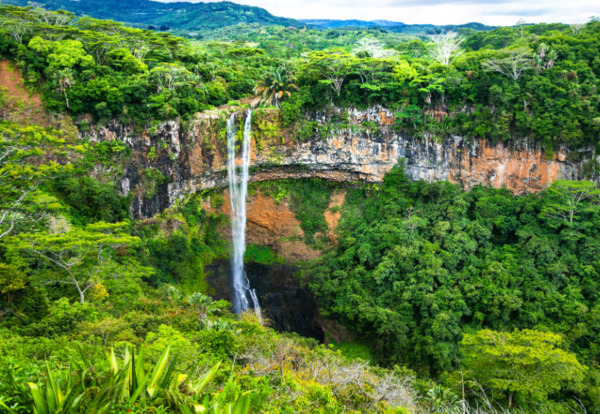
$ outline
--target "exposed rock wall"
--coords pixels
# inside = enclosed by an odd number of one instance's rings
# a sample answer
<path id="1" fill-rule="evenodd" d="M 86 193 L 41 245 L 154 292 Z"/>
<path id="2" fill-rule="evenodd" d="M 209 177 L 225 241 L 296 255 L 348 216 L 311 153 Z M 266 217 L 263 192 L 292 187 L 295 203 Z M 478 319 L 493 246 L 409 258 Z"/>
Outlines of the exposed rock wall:
<path id="1" fill-rule="evenodd" d="M 300 222 L 295 216 L 286 199 L 277 205 L 272 197 L 265 196 L 259 193 L 249 196 L 247 202 L 247 218 L 246 243 L 270 247 L 289 263 L 301 262 L 313 259 L 320 256 L 321 252 L 304 243 L 304 233 L 300 226 Z M 223 195 L 223 203 L 215 208 L 211 207 L 210 199 L 206 199 L 203 207 L 208 211 L 217 211 L 229 217 L 230 211 L 229 190 L 224 190 Z M 225 240 L 231 241 L 231 226 L 227 224 L 218 229 L 220 236 Z M 335 228 L 331 227 L 332 235 Z"/>
<path id="2" fill-rule="evenodd" d="M 368 110 L 348 110 L 345 123 L 332 124 L 330 114 L 315 114 L 313 118 L 321 127 L 322 132 L 301 143 L 280 127 L 277 111 L 263 111 L 255 116 L 255 138 L 252 142 L 251 155 L 251 181 L 314 177 L 340 182 L 355 181 L 380 182 L 386 173 L 403 157 L 406 161 L 406 172 L 411 179 L 431 181 L 444 180 L 460 184 L 467 190 L 478 184 L 507 188 L 516 194 L 541 191 L 557 179 L 577 180 L 582 178 L 580 163 L 569 161 L 569 150 L 563 149 L 549 156 L 540 149 L 525 142 L 500 143 L 494 146 L 487 140 L 481 139 L 471 142 L 457 135 L 440 141 L 430 137 L 420 139 L 394 130 L 395 119 L 393 113 L 382 108 L 373 108 Z M 133 129 L 117 122 L 112 122 L 100 128 L 94 128 L 87 134 L 93 140 L 119 139 L 132 148 L 132 155 L 120 180 L 122 194 L 133 192 L 132 213 L 137 217 L 150 217 L 173 204 L 184 194 L 210 188 L 226 186 L 225 124 L 226 112 L 216 110 L 197 115 L 185 130 L 179 122 L 170 121 L 159 125 L 153 135 L 135 133 Z M 151 197 L 143 196 L 144 168 L 158 168 L 170 181 Z M 592 151 L 582 157 L 590 159 Z M 152 146 L 155 152 L 150 156 Z"/>

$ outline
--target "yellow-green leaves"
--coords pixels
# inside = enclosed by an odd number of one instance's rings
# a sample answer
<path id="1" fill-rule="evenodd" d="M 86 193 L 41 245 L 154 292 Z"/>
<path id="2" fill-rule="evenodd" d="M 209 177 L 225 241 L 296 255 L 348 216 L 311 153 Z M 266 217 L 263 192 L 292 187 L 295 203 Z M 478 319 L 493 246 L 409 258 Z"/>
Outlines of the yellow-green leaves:
<path id="1" fill-rule="evenodd" d="M 413 81 L 412 80 L 418 77 L 418 71 L 405 60 L 401 60 L 394 66 L 393 73 L 394 79 L 401 83 Z"/>
<path id="2" fill-rule="evenodd" d="M 0 240 L 12 232 L 31 230 L 35 226 L 43 222 L 43 218 L 52 211 L 55 215 L 59 209 L 59 204 L 55 198 L 45 193 L 40 188 L 45 181 L 52 178 L 55 174 L 72 170 L 72 166 L 66 162 L 72 153 L 70 141 L 66 135 L 56 130 L 29 125 L 24 126 L 0 120 L 0 192 L 2 196 L 0 200 Z"/>
<path id="3" fill-rule="evenodd" d="M 579 363 L 575 355 L 562 349 L 564 342 L 562 337 L 558 334 L 525 329 L 511 332 L 498 332 L 490 330 L 481 330 L 474 334 L 465 334 L 461 344 L 468 376 L 485 386 L 507 394 L 508 405 L 512 405 L 512 395 L 521 395 L 529 399 L 539 399 L 563 388 L 576 389 L 581 386 L 586 368 Z"/>
<path id="4" fill-rule="evenodd" d="M 134 277 L 150 270 L 139 266 L 135 263 L 123 263 L 115 260 L 113 252 L 117 249 L 124 249 L 135 246 L 139 243 L 139 239 L 130 235 L 125 232 L 127 223 L 110 223 L 98 222 L 89 225 L 85 228 L 73 227 L 67 230 L 54 233 L 45 233 L 41 232 L 20 234 L 8 240 L 7 247 L 11 252 L 31 252 L 54 267 L 55 272 L 49 276 L 51 280 L 42 280 L 41 283 L 58 283 L 74 285 L 79 295 L 81 303 L 85 302 L 86 292 L 104 280 L 110 278 L 123 278 Z"/>

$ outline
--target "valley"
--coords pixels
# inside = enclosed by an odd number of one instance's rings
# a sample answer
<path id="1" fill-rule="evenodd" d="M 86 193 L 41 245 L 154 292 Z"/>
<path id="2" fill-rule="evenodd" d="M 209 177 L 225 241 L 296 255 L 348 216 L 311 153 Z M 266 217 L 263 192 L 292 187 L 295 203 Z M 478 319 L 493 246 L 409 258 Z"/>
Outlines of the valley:
<path id="1" fill-rule="evenodd" d="M 580 25 L 546 23 L 496 27 L 474 24 L 442 26 L 324 19 L 296 20 L 275 17 L 263 9 L 231 3 L 82 3 L 0 7 L 0 412 L 15 413 L 366 413 L 600 413 L 600 140 L 600 23 L 597 18 Z"/>

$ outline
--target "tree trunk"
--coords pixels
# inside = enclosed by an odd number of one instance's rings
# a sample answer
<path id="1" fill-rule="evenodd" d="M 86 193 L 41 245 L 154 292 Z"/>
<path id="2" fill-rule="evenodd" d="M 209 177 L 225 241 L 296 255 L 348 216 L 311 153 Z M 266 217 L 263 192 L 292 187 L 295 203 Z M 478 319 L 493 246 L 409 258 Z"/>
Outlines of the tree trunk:
<path id="1" fill-rule="evenodd" d="M 80 303 L 82 303 L 82 305 L 85 301 L 85 291 L 82 290 L 79 285 L 77 281 L 70 271 L 69 272 L 71 278 L 76 287 L 80 297 Z"/>
<path id="2" fill-rule="evenodd" d="M 571 211 L 570 209 L 570 223 L 572 226 L 574 217 L 574 212 L 575 212 L 573 208 Z"/>

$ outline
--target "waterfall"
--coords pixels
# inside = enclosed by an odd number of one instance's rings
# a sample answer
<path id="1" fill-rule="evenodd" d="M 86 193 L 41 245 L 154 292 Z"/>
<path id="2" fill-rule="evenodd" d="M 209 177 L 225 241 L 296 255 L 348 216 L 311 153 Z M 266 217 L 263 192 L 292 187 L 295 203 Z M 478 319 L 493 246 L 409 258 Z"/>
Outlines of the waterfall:
<path id="1" fill-rule="evenodd" d="M 234 294 L 234 312 L 239 313 L 250 307 L 250 300 L 256 313 L 260 316 L 260 307 L 254 290 L 250 286 L 244 270 L 245 237 L 246 221 L 246 197 L 249 174 L 251 127 L 251 111 L 249 110 L 246 117 L 244 128 L 242 148 L 242 163 L 241 174 L 237 173 L 236 163 L 235 142 L 236 131 L 235 124 L 235 114 L 231 115 L 227 123 L 228 174 L 230 199 L 233 249 L 231 259 Z"/>

